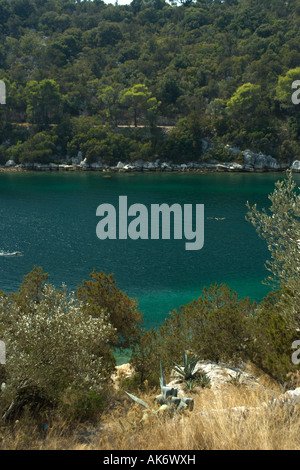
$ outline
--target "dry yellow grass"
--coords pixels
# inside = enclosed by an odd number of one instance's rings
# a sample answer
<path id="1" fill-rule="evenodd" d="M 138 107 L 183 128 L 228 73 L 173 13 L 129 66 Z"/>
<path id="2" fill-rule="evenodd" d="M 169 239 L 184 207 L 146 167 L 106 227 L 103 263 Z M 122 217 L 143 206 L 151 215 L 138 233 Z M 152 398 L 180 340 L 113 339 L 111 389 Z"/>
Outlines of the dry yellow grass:
<path id="1" fill-rule="evenodd" d="M 98 432 L 85 439 L 82 426 L 70 431 L 67 427 L 66 423 L 60 422 L 50 428 L 44 437 L 37 433 L 37 429 L 16 422 L 9 430 L 3 430 L 0 448 L 5 449 L 52 449 L 101 450 L 244 450 L 252 449 L 273 450 L 291 450 L 300 449 L 300 437 L 299 433 L 300 417 L 300 408 L 291 410 L 284 407 L 262 407 L 262 403 L 270 399 L 272 395 L 268 392 L 251 390 L 247 388 L 228 385 L 218 392 L 207 389 L 194 393 L 195 407 L 193 412 L 187 412 L 182 415 L 176 415 L 172 418 L 167 416 L 151 416 L 145 424 L 140 422 L 143 408 L 132 402 L 127 402 L 125 407 L 120 404 L 112 409 L 103 417 L 98 425 Z M 154 396 L 149 392 L 140 398 L 149 403 Z M 243 413 L 239 410 L 235 412 L 232 408 L 241 406 L 252 409 Z"/>

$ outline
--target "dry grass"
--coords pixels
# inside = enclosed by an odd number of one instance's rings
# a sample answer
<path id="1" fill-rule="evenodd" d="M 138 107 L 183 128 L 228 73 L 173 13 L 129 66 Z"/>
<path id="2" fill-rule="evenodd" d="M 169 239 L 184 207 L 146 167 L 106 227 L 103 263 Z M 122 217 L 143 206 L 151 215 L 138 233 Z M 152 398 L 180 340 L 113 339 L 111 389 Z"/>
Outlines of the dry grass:
<path id="1" fill-rule="evenodd" d="M 147 422 L 141 423 L 142 407 L 132 402 L 119 403 L 103 416 L 99 425 L 88 429 L 81 427 L 70 430 L 65 422 L 58 422 L 48 430 L 46 436 L 30 424 L 16 423 L 9 428 L 0 429 L 0 449 L 25 449 L 130 450 L 256 450 L 291 450 L 300 449 L 300 407 L 289 410 L 277 407 L 261 407 L 262 403 L 272 398 L 270 392 L 249 390 L 249 388 L 228 385 L 218 392 L 207 389 L 195 393 L 195 410 L 182 415 L 150 417 Z M 149 392 L 139 397 L 149 403 L 154 395 Z M 233 407 L 253 408 L 244 412 L 231 410 Z"/>

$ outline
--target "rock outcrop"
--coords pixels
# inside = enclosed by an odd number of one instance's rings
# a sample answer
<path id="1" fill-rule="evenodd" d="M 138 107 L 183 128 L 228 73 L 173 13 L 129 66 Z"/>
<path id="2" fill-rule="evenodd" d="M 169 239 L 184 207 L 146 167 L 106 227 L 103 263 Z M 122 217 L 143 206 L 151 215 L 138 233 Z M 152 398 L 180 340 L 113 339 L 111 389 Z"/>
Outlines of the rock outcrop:
<path id="1" fill-rule="evenodd" d="M 202 161 L 175 163 L 168 161 L 161 162 L 158 158 L 154 161 L 147 161 L 142 159 L 138 159 L 134 162 L 125 162 L 119 161 L 117 165 L 111 166 L 102 163 L 100 156 L 95 163 L 88 163 L 87 158 L 83 158 L 82 151 L 78 152 L 77 157 L 64 161 L 60 164 L 48 163 L 50 164 L 32 163 L 27 163 L 19 165 L 22 168 L 28 170 L 46 171 L 57 170 L 74 170 L 124 172 L 130 172 L 141 171 L 145 172 L 154 171 L 170 172 L 174 171 L 179 172 L 188 172 L 190 171 L 203 172 L 215 171 L 220 172 L 253 172 L 276 171 L 282 171 L 290 167 L 294 172 L 300 172 L 300 160 L 294 161 L 292 165 L 285 163 L 280 163 L 272 156 L 263 154 L 262 152 L 256 153 L 248 149 L 243 151 L 235 147 L 228 145 L 224 147 L 229 155 L 229 161 L 221 162 L 217 160 L 208 158 L 209 152 L 213 147 L 208 141 L 204 141 L 204 146 L 205 150 L 202 156 Z M 14 160 L 9 160 L 5 165 L 6 168 L 12 168 L 16 166 Z"/>
<path id="2" fill-rule="evenodd" d="M 12 160 L 8 160 L 5 165 L 5 167 L 9 168 L 10 167 L 15 167 L 16 165 L 16 163 Z"/>
<path id="3" fill-rule="evenodd" d="M 220 389 L 224 384 L 229 383 L 237 383 L 241 385 L 245 385 L 254 388 L 261 386 L 258 379 L 244 370 L 243 371 L 244 367 L 233 367 L 229 365 L 221 363 L 217 364 L 217 363 L 210 361 L 199 361 L 195 369 L 195 373 L 198 372 L 205 372 L 210 381 L 210 389 Z M 179 375 L 175 371 L 172 373 L 173 379 L 168 385 L 170 387 L 176 387 L 182 389 L 185 385 L 180 379 Z"/>
<path id="4" fill-rule="evenodd" d="M 264 155 L 263 153 L 255 153 L 250 150 L 246 150 L 242 152 L 244 158 L 244 162 L 245 166 L 253 167 L 254 169 L 259 170 L 265 169 L 280 170 L 281 168 L 280 164 L 278 163 L 276 159 L 268 155 Z"/>
<path id="5" fill-rule="evenodd" d="M 300 162 L 299 160 L 295 160 L 292 165 L 292 167 L 291 167 L 293 171 L 298 172 L 300 172 Z"/>

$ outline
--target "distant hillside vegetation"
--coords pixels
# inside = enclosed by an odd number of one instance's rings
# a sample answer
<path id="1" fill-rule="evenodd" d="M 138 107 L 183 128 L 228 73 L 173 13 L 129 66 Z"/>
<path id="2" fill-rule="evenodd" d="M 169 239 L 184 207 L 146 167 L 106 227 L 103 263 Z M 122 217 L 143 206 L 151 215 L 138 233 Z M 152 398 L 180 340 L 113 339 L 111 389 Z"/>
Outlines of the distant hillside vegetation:
<path id="1" fill-rule="evenodd" d="M 292 83 L 300 79 L 300 0 L 204 0 L 175 2 L 171 5 L 163 0 L 134 0 L 128 6 L 106 5 L 102 0 L 0 0 L 0 78 L 6 82 L 7 104 L 0 106 L 0 164 L 12 159 L 18 162 L 44 162 L 66 160 L 76 157 L 79 151 L 91 162 L 101 159 L 108 164 L 140 158 L 151 160 L 158 158 L 182 162 L 201 159 L 203 137 L 220 144 L 212 157 L 222 160 L 223 143 L 259 151 L 289 162 L 300 158 L 300 106 L 292 103 Z M 160 126 L 173 126 L 167 134 Z M 118 128 L 118 124 L 135 126 Z"/>

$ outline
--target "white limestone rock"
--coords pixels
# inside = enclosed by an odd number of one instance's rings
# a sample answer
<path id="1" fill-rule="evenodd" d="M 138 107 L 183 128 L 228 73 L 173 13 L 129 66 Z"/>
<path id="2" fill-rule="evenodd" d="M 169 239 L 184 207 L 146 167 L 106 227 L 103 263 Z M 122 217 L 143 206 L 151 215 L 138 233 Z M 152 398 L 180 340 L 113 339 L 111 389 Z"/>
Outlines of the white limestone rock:
<path id="1" fill-rule="evenodd" d="M 80 167 L 85 168 L 89 166 L 87 162 L 87 158 L 83 158 L 85 159 L 80 162 Z"/>
<path id="2" fill-rule="evenodd" d="M 295 160 L 293 163 L 291 169 L 292 167 L 292 171 L 299 172 L 300 172 L 300 162 L 299 160 Z"/>
<path id="3" fill-rule="evenodd" d="M 258 379 L 246 372 L 241 368 L 237 367 L 233 367 L 229 365 L 221 363 L 217 363 L 210 361 L 199 361 L 196 366 L 195 371 L 202 371 L 206 373 L 210 380 L 210 387 L 213 389 L 218 389 L 228 382 L 236 381 L 240 384 L 247 385 L 250 387 L 256 387 L 260 386 Z M 173 375 L 174 379 L 168 384 L 168 387 L 180 388 L 181 385 L 184 386 L 184 384 L 180 384 L 180 377 L 174 370 Z"/>
<path id="4" fill-rule="evenodd" d="M 15 160 L 8 160 L 5 165 L 5 167 L 15 167 L 16 165 L 17 164 L 13 161 Z"/>
<path id="5" fill-rule="evenodd" d="M 248 149 L 242 152 L 244 157 L 244 162 L 246 166 L 251 166 L 255 169 L 270 169 L 279 170 L 280 166 L 276 159 L 268 155 L 264 155 L 263 153 L 255 153 Z"/>

